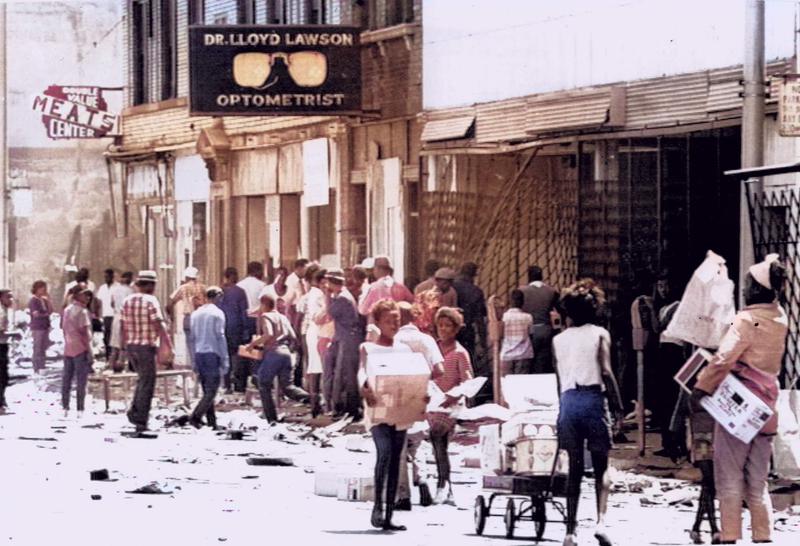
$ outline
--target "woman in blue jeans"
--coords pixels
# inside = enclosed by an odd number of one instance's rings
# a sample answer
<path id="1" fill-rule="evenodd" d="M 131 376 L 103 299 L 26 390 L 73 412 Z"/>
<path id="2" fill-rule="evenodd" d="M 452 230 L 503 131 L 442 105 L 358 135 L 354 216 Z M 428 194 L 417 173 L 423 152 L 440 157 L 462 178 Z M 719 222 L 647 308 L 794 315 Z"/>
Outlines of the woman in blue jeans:
<path id="1" fill-rule="evenodd" d="M 610 484 L 608 473 L 608 456 L 611 446 L 611 428 L 604 383 L 604 377 L 614 390 L 612 394 L 619 400 L 619 391 L 610 364 L 610 336 L 607 330 L 597 325 L 598 312 L 605 300 L 603 291 L 591 279 L 584 279 L 574 284 L 564 291 L 561 301 L 562 308 L 566 311 L 568 328 L 553 339 L 553 348 L 561 393 L 558 425 L 559 446 L 569 453 L 569 471 L 567 483 L 567 510 L 566 535 L 563 546 L 576 545 L 577 510 L 584 467 L 583 455 L 585 447 L 590 452 L 596 479 L 597 526 L 594 535 L 600 546 L 611 546 L 604 521 Z"/>
<path id="2" fill-rule="evenodd" d="M 292 364 L 290 344 L 297 339 L 294 330 L 286 317 L 275 310 L 275 300 L 273 295 L 265 292 L 260 299 L 261 305 L 257 328 L 259 337 L 251 342 L 248 346 L 251 350 L 257 347 L 263 347 L 263 358 L 256 373 L 265 419 L 271 423 L 278 420 L 277 413 L 272 392 L 272 387 L 275 377 L 278 377 L 279 385 L 282 393 L 293 400 L 307 402 L 310 397 L 307 392 L 291 383 L 291 374 Z"/>

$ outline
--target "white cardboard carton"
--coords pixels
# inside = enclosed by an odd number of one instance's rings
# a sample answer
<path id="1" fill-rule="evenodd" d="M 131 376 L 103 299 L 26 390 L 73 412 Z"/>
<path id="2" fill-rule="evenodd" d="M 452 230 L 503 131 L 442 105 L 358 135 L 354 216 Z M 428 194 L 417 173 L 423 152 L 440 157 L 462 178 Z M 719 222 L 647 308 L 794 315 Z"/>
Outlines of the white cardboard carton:
<path id="1" fill-rule="evenodd" d="M 499 475 L 503 473 L 504 466 L 503 461 L 504 451 L 500 439 L 500 430 L 501 426 L 497 424 L 484 425 L 479 427 L 479 436 L 481 460 L 481 468 L 483 475 Z"/>
<path id="2" fill-rule="evenodd" d="M 374 500 L 374 479 L 371 477 L 354 477 L 350 476 L 340 480 L 337 495 L 338 500 L 368 502 Z"/>
<path id="3" fill-rule="evenodd" d="M 769 407 L 734 376 L 730 373 L 718 386 L 713 395 L 702 397 L 701 404 L 718 423 L 730 433 L 745 443 L 749 443 L 761 429 L 774 412 Z"/>
<path id="4" fill-rule="evenodd" d="M 327 497 L 337 497 L 341 482 L 347 478 L 348 474 L 343 472 L 315 472 L 314 494 L 318 496 Z"/>
<path id="5" fill-rule="evenodd" d="M 503 396 L 512 412 L 524 412 L 534 408 L 549 407 L 557 407 L 559 403 L 559 397 L 556 374 L 509 374 L 501 379 Z"/>

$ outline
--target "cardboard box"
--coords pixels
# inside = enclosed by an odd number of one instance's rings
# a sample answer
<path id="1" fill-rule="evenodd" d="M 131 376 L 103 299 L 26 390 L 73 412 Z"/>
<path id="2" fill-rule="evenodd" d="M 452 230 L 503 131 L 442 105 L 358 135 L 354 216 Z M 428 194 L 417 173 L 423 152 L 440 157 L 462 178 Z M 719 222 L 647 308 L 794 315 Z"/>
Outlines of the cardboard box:
<path id="1" fill-rule="evenodd" d="M 263 360 L 263 350 L 256 349 L 248 350 L 247 345 L 240 345 L 238 351 L 238 356 L 243 358 L 252 360 L 259 361 Z"/>
<path id="2" fill-rule="evenodd" d="M 384 423 L 402 426 L 409 426 L 418 421 L 424 420 L 427 403 L 428 385 L 430 378 L 430 368 L 422 355 L 418 353 L 404 353 L 371 354 L 367 356 L 366 369 L 369 385 L 376 395 L 377 405 L 366 408 L 366 419 L 374 425 Z"/>
<path id="3" fill-rule="evenodd" d="M 483 475 L 499 475 L 503 473 L 504 466 L 503 461 L 504 451 L 500 439 L 500 425 L 497 424 L 479 426 L 479 437 L 481 468 Z"/>
<path id="4" fill-rule="evenodd" d="M 347 477 L 340 480 L 337 495 L 338 500 L 357 502 L 370 502 L 374 500 L 374 479 L 371 477 Z"/>
<path id="5" fill-rule="evenodd" d="M 316 472 L 315 475 L 314 494 L 318 496 L 327 497 L 337 497 L 340 489 L 340 483 L 347 479 L 347 474 L 343 472 Z"/>
<path id="6" fill-rule="evenodd" d="M 700 348 L 694 352 L 675 375 L 674 379 L 686 393 L 691 394 L 693 388 L 700 372 L 709 362 L 713 355 L 704 349 Z"/>
<path id="7" fill-rule="evenodd" d="M 507 403 L 509 408 L 512 412 L 525 412 L 535 408 L 550 407 L 558 408 L 559 400 L 558 384 L 556 374 L 510 374 L 501 379 L 503 397 Z"/>
<path id="8" fill-rule="evenodd" d="M 769 406 L 748 389 L 744 384 L 730 373 L 716 389 L 713 395 L 703 397 L 700 405 L 724 428 L 731 434 L 747 444 L 751 441 L 773 414 Z"/>

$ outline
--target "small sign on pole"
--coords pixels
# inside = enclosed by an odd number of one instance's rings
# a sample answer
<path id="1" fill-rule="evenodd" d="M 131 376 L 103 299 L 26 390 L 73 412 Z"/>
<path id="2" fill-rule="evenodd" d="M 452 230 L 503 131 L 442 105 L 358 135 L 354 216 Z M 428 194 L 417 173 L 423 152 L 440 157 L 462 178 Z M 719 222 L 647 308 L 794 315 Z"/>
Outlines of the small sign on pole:
<path id="1" fill-rule="evenodd" d="M 787 137 L 800 136 L 800 74 L 788 74 L 783 76 L 783 80 L 780 85 L 779 100 L 779 135 Z"/>

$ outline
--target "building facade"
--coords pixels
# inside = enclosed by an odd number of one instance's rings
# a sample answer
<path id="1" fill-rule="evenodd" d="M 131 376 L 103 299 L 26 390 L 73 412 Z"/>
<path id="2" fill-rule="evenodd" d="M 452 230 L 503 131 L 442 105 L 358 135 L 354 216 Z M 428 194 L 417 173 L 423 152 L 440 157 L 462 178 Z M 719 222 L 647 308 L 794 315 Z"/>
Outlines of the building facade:
<path id="1" fill-rule="evenodd" d="M 655 278 L 665 275 L 678 295 L 709 249 L 725 257 L 734 280 L 739 269 L 740 238 L 743 232 L 740 183 L 722 174 L 740 166 L 744 3 L 709 2 L 693 12 L 692 21 L 678 24 L 676 6 L 648 0 L 633 6 L 602 0 L 590 4 L 566 1 L 534 11 L 513 0 L 500 12 L 488 1 L 474 2 L 454 14 L 443 0 L 423 1 L 425 20 L 422 153 L 425 159 L 422 225 L 424 253 L 445 257 L 452 264 L 471 258 L 481 265 L 480 283 L 488 293 L 505 298 L 511 289 L 524 282 L 526 267 L 541 264 L 549 281 L 560 288 L 585 275 L 598 280 L 609 295 L 608 320 L 622 367 L 631 359 L 630 305 L 635 296 L 652 293 Z M 767 8 L 767 51 L 765 140 L 766 164 L 795 161 L 797 140 L 780 137 L 777 127 L 778 91 L 783 75 L 795 72 L 793 4 Z M 475 80 L 473 71 L 455 69 L 467 62 L 480 69 L 481 78 Z M 795 183 L 792 176 L 771 183 Z M 716 14 L 727 9 L 722 21 Z"/>
<path id="2" fill-rule="evenodd" d="M 88 267 L 95 284 L 102 282 L 104 268 L 112 267 L 119 272 L 142 268 L 142 237 L 137 225 L 130 228 L 131 237 L 114 238 L 114 217 L 109 209 L 107 165 L 102 155 L 113 141 L 111 136 L 88 139 L 61 138 L 65 133 L 51 133 L 49 125 L 52 121 L 33 105 L 49 86 L 103 87 L 109 113 L 118 114 L 122 106 L 123 71 L 122 6 L 116 2 L 17 2 L 6 5 L 7 136 L 8 152 L 7 205 L 11 213 L 8 219 L 8 283 L 22 306 L 27 304 L 32 283 L 39 278 L 48 282 L 52 298 L 60 303 L 68 276 L 65 266 Z"/>
<path id="3" fill-rule="evenodd" d="M 114 174 L 112 182 L 124 225 L 145 225 L 148 265 L 159 271 L 166 287 L 174 288 L 186 266 L 196 266 L 207 282 L 218 282 L 224 268 L 232 265 L 242 271 L 251 260 L 271 266 L 288 265 L 299 256 L 317 260 L 328 266 L 349 266 L 372 254 L 392 254 L 401 277 L 413 264 L 406 258 L 408 241 L 404 236 L 410 188 L 418 183 L 421 97 L 420 3 L 409 0 L 329 1 L 208 0 L 204 1 L 132 0 L 126 3 L 127 77 L 129 83 L 123 119 L 123 136 L 107 155 Z M 192 116 L 189 111 L 188 26 L 205 24 L 308 25 L 342 25 L 360 27 L 363 115 L 261 116 Z M 303 173 L 310 163 L 328 172 L 327 204 L 308 206 Z"/>

